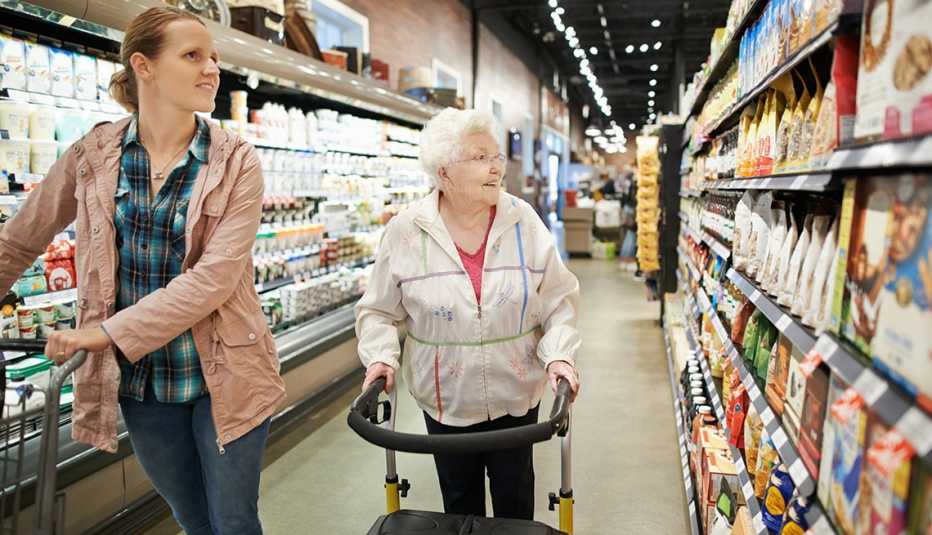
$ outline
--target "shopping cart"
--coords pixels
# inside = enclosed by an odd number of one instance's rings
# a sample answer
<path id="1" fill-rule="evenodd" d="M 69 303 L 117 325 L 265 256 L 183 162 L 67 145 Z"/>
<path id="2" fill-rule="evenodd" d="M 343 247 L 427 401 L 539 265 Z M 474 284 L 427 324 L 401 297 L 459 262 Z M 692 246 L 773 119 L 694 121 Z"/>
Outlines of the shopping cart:
<path id="1" fill-rule="evenodd" d="M 2 361 L 3 372 L 0 376 L 0 396 L 3 401 L 0 419 L 0 474 L 2 481 L 0 492 L 0 534 L 32 533 L 39 535 L 56 535 L 64 532 L 64 496 L 56 493 L 56 481 L 59 427 L 60 396 L 63 383 L 87 358 L 86 352 L 80 351 L 63 365 L 50 368 L 48 387 L 36 387 L 30 384 L 14 387 L 6 382 L 6 366 L 22 357 Z M 0 340 L 0 352 L 40 353 L 44 351 L 45 340 Z M 35 520 L 30 531 L 28 523 L 19 524 L 20 511 L 28 505 L 24 503 L 23 489 L 35 485 Z M 37 435 L 39 439 L 37 472 L 33 474 L 25 469 L 24 462 Z M 12 389 L 9 394 L 19 398 L 14 404 L 6 404 L 8 386 Z M 45 397 L 40 406 L 34 403 L 35 396 Z"/>
<path id="2" fill-rule="evenodd" d="M 387 401 L 379 401 L 379 396 L 385 385 L 385 379 L 381 378 L 375 382 L 353 402 L 348 418 L 348 425 L 365 440 L 386 449 L 386 472 L 385 485 L 387 514 L 378 518 L 367 535 L 501 535 L 552 535 L 573 533 L 573 495 L 571 477 L 571 435 L 570 384 L 564 380 L 560 380 L 548 421 L 503 430 L 469 433 L 434 435 L 423 435 L 395 432 L 394 427 L 397 402 L 396 391 L 391 392 Z M 562 478 L 559 497 L 554 493 L 549 494 L 549 509 L 559 506 L 560 532 L 542 523 L 513 519 L 490 518 L 400 509 L 400 497 L 406 497 L 411 485 L 404 478 L 399 482 L 395 460 L 395 451 L 426 454 L 453 454 L 472 453 L 515 448 L 549 440 L 555 434 L 561 437 L 561 460 Z"/>

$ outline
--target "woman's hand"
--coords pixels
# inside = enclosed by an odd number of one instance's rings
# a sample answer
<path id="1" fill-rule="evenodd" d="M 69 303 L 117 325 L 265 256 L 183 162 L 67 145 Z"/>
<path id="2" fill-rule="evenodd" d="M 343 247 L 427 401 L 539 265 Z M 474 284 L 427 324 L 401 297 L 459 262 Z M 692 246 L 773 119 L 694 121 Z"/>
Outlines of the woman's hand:
<path id="1" fill-rule="evenodd" d="M 366 391 L 370 385 L 380 377 L 386 377 L 386 383 L 384 391 L 387 393 L 391 393 L 394 388 L 394 380 L 395 370 L 390 366 L 381 362 L 375 362 L 368 367 L 366 373 L 363 385 L 361 390 Z"/>
<path id="2" fill-rule="evenodd" d="M 580 385 L 577 372 L 574 366 L 565 361 L 558 360 L 550 363 L 547 367 L 547 371 L 552 389 L 556 394 L 558 379 L 562 378 L 566 379 L 570 385 L 572 393 L 572 397 L 571 401 L 575 401 L 578 394 Z"/>
<path id="3" fill-rule="evenodd" d="M 99 327 L 85 329 L 58 331 L 54 332 L 50 335 L 46 345 L 45 355 L 59 365 L 72 358 L 77 351 L 82 350 L 90 352 L 100 352 L 111 346 L 113 342 L 103 329 Z"/>

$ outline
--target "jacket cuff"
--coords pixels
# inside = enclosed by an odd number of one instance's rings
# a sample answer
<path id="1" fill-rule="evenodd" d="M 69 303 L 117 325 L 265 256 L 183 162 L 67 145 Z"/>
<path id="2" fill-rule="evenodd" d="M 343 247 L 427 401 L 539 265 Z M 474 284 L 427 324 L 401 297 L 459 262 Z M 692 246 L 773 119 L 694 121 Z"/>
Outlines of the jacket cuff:
<path id="1" fill-rule="evenodd" d="M 106 320 L 100 326 L 110 338 L 114 345 L 130 363 L 134 363 L 144 357 L 145 353 L 136 341 L 137 339 L 133 334 L 131 330 L 120 317 L 120 312 Z"/>
<path id="2" fill-rule="evenodd" d="M 368 363 L 366 365 L 366 369 L 370 366 L 375 363 L 382 363 L 387 365 L 393 368 L 393 370 L 397 372 L 400 366 L 400 362 L 396 359 L 388 357 L 380 357 L 376 358 L 367 359 Z"/>

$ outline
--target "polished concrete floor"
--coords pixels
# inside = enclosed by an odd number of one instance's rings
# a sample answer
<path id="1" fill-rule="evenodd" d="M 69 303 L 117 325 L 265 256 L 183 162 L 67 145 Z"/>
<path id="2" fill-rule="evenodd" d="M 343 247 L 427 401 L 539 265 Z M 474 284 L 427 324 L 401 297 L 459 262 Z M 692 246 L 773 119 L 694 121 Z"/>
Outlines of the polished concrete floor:
<path id="1" fill-rule="evenodd" d="M 580 280 L 582 296 L 579 326 L 584 341 L 577 361 L 583 387 L 574 409 L 573 470 L 575 498 L 575 534 L 639 534 L 662 535 L 688 533 L 681 470 L 661 331 L 658 324 L 659 304 L 646 302 L 644 286 L 611 261 L 574 259 L 569 264 Z M 384 508 L 383 484 L 385 465 L 384 451 L 365 443 L 347 427 L 345 417 L 355 390 L 331 405 L 326 412 L 296 427 L 287 438 L 270 448 L 261 486 L 260 512 L 266 533 L 273 535 L 296 534 L 364 534 Z M 439 511 L 442 507 L 432 457 L 402 454 L 398 458 L 398 473 L 412 482 L 412 491 L 401 507 Z M 535 447 L 537 520 L 557 525 L 557 515 L 547 509 L 547 493 L 559 490 L 560 476 L 560 448 L 557 439 Z M 423 417 L 407 394 L 401 397 L 397 428 L 402 431 L 424 432 Z M 153 531 L 153 535 L 177 533 L 178 527 L 169 519 Z M 548 412 L 553 397 L 548 394 L 542 402 L 542 414 Z"/>

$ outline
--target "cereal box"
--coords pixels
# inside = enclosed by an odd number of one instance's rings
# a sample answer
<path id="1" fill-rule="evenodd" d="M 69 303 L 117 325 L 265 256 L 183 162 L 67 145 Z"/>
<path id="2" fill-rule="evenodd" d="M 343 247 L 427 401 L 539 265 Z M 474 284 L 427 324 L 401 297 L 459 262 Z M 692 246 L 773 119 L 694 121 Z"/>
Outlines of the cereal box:
<path id="1" fill-rule="evenodd" d="M 850 236 L 842 316 L 842 334 L 873 359 L 875 366 L 912 392 L 927 398 L 932 394 L 932 329 L 932 312 L 929 307 L 932 300 L 932 217 L 930 213 L 932 198 L 932 176 L 918 174 L 897 175 L 858 179 L 850 223 Z"/>
<path id="2" fill-rule="evenodd" d="M 857 117 L 854 136 L 863 139 L 906 137 L 932 131 L 932 34 L 929 30 L 929 22 L 932 15 L 932 2 L 925 0 L 865 0 L 857 91 Z"/>

